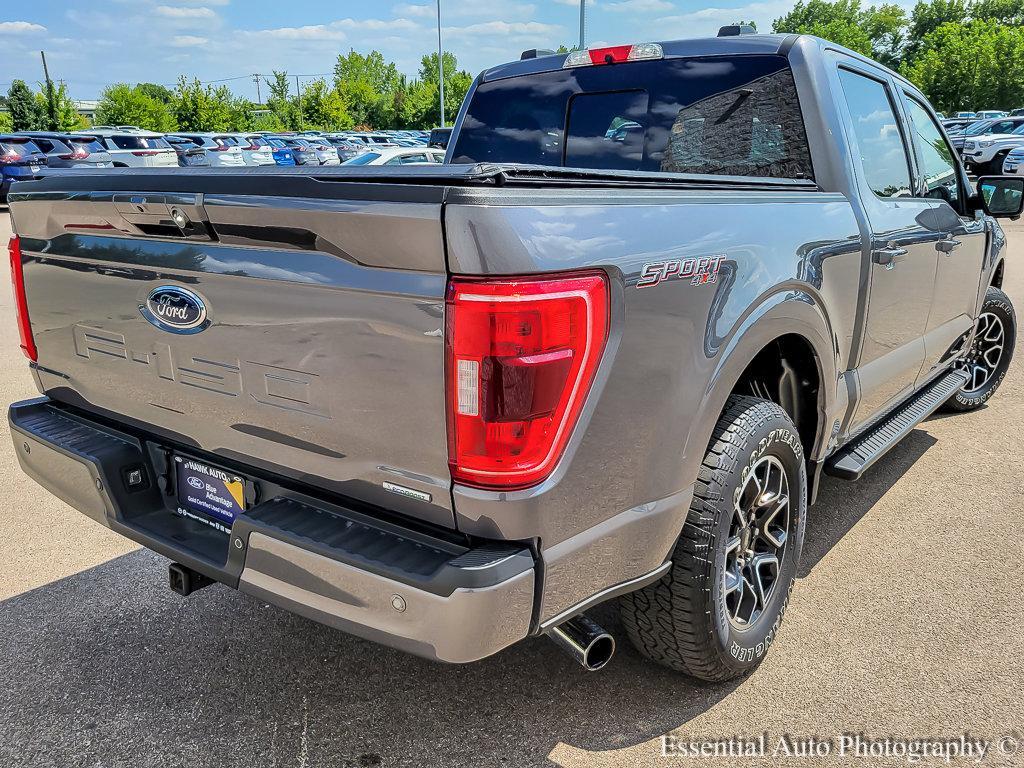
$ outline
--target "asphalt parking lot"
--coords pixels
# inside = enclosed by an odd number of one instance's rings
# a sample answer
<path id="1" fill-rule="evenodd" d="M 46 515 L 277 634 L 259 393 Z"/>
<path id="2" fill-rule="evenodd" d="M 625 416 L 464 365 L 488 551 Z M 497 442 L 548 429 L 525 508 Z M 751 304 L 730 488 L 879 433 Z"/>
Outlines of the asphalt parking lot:
<path id="1" fill-rule="evenodd" d="M 924 423 L 856 485 L 828 479 L 810 516 L 804 559 L 785 623 L 768 659 L 748 678 L 723 685 L 699 685 L 644 661 L 628 646 L 611 605 L 597 612 L 621 641 L 618 655 L 603 673 L 585 674 L 545 639 L 529 640 L 491 659 L 465 667 L 439 666 L 333 631 L 217 585 L 184 599 L 166 588 L 167 563 L 74 512 L 20 474 L 4 422 L 0 450 L 0 766 L 190 766 L 420 766 L 581 766 L 700 765 L 699 759 L 661 756 L 663 733 L 688 741 L 767 736 L 772 747 L 782 735 L 838 740 L 845 731 L 871 738 L 970 737 L 1021 744 L 1016 758 L 992 748 L 983 765 L 1024 764 L 1024 635 L 1018 625 L 1024 600 L 1024 482 L 1019 468 L 1024 450 L 1024 377 L 1019 353 L 1000 391 L 988 406 L 972 414 L 936 417 Z M 7 278 L 0 290 L 0 395 L 5 403 L 36 394 L 18 343 Z M 1006 290 L 1024 310 L 1024 225 L 1011 225 Z M 833 755 L 812 761 L 825 765 L 907 764 L 903 761 Z M 762 765 L 761 758 L 714 759 L 714 765 Z M 0 208 L 0 241 L 9 237 L 9 219 Z"/>

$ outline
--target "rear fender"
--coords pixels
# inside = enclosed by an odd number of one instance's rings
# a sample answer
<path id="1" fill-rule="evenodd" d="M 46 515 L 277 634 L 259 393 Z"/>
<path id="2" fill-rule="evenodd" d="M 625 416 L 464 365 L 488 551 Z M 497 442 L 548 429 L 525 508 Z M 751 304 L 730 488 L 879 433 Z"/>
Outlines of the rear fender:
<path id="1" fill-rule="evenodd" d="M 808 342 L 814 353 L 820 383 L 818 398 L 818 427 L 814 446 L 803 446 L 808 460 L 820 460 L 826 453 L 831 424 L 837 410 L 843 407 L 838 398 L 837 347 L 828 317 L 820 299 L 808 291 L 804 283 L 798 287 L 782 286 L 758 303 L 740 320 L 723 348 L 713 373 L 708 382 L 686 443 L 685 458 L 686 477 L 696 477 L 718 419 L 741 377 L 757 354 L 774 340 L 786 335 L 798 335 Z"/>

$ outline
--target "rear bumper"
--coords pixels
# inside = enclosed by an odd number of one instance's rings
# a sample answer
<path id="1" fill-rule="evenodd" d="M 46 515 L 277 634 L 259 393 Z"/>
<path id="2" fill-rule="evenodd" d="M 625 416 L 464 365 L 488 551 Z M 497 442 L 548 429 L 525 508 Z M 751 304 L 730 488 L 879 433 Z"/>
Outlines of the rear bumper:
<path id="1" fill-rule="evenodd" d="M 243 467 L 232 467 L 253 480 L 251 507 L 235 519 L 229 535 L 175 513 L 173 466 L 166 445 L 112 426 L 43 398 L 12 404 L 8 419 L 21 468 L 42 486 L 94 520 L 159 553 L 216 580 L 314 620 L 373 641 L 428 658 L 454 663 L 470 662 L 492 655 L 529 634 L 534 610 L 535 564 L 529 548 L 516 542 L 478 542 L 472 547 L 375 517 L 369 511 L 287 489 Z M 129 476 L 141 469 L 144 482 L 131 487 Z"/>

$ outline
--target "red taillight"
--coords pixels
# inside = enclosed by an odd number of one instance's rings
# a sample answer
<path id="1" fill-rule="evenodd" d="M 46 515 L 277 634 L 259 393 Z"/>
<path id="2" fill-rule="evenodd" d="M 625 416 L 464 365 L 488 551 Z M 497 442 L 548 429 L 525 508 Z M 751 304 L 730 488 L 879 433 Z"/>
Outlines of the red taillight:
<path id="1" fill-rule="evenodd" d="M 0 155 L 0 164 L 12 164 L 20 162 L 23 157 L 16 153 L 8 153 Z"/>
<path id="2" fill-rule="evenodd" d="M 134 151 L 131 153 L 135 156 L 151 156 L 159 154 L 159 150 L 143 150 L 141 151 Z"/>
<path id="3" fill-rule="evenodd" d="M 262 149 L 259 145 L 251 144 L 253 145 L 249 145 L 246 149 L 249 151 L 259 151 Z"/>
<path id="4" fill-rule="evenodd" d="M 10 239 L 9 250 L 13 288 L 22 350 L 27 357 L 34 362 L 37 361 L 37 352 L 32 333 L 29 318 L 26 298 L 20 242 L 19 237 L 15 236 Z"/>
<path id="5" fill-rule="evenodd" d="M 76 151 L 69 154 L 64 154 L 58 155 L 59 158 L 65 160 L 83 160 L 89 158 L 89 153 L 85 151 Z"/>
<path id="6" fill-rule="evenodd" d="M 608 320 L 608 281 L 603 271 L 541 278 L 517 278 L 489 282 L 455 278 L 449 283 L 446 310 L 447 406 L 451 476 L 460 483 L 477 487 L 508 489 L 529 487 L 549 476 L 568 442 L 592 382 L 606 344 Z"/>

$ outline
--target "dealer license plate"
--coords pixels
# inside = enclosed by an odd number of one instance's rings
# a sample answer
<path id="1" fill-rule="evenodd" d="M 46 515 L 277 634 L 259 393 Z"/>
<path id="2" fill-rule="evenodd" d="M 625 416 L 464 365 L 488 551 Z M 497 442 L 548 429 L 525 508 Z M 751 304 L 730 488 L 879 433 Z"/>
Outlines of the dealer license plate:
<path id="1" fill-rule="evenodd" d="M 244 489 L 244 480 L 233 473 L 188 457 L 175 456 L 177 487 L 177 510 L 179 514 L 208 524 L 228 533 L 233 520 L 245 510 Z"/>

